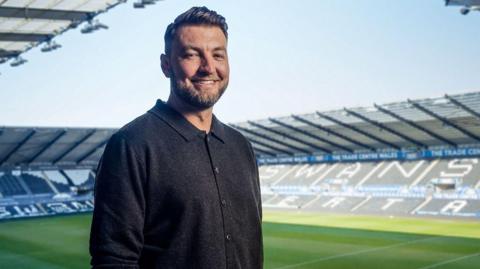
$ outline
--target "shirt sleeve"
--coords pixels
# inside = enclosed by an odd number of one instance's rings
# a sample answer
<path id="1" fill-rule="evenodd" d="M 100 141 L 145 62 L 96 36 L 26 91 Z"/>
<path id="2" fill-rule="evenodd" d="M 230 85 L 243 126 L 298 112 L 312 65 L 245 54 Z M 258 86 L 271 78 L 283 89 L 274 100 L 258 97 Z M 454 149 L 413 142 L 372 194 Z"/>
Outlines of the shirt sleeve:
<path id="1" fill-rule="evenodd" d="M 247 139 L 247 144 L 250 152 L 254 168 L 255 180 L 256 187 L 257 191 L 258 198 L 257 205 L 259 212 L 260 220 L 264 219 L 263 218 L 262 207 L 261 195 L 260 186 L 260 182 L 258 166 L 256 156 L 254 152 L 253 148 L 250 142 Z"/>
<path id="2" fill-rule="evenodd" d="M 145 208 L 144 189 L 145 169 L 142 161 L 137 156 L 133 148 L 128 144 L 128 140 L 121 135 L 115 134 L 108 142 L 98 168 L 95 185 L 93 221 L 91 226 L 90 243 L 91 264 L 93 269 L 108 268 L 139 268 L 138 262 L 143 244 L 143 232 Z"/>

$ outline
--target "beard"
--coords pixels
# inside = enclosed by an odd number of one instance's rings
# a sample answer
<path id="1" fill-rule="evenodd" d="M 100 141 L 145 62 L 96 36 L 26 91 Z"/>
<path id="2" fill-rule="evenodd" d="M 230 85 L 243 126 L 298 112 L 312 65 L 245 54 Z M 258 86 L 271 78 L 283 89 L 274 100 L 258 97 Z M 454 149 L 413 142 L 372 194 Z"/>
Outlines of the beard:
<path id="1" fill-rule="evenodd" d="M 222 84 L 216 92 L 203 91 L 195 89 L 194 85 L 186 85 L 180 81 L 177 81 L 173 74 L 170 79 L 171 85 L 171 89 L 172 93 L 179 97 L 182 101 L 195 108 L 202 109 L 207 109 L 213 107 L 216 102 L 218 101 L 225 91 L 228 85 L 228 80 L 223 86 Z"/>

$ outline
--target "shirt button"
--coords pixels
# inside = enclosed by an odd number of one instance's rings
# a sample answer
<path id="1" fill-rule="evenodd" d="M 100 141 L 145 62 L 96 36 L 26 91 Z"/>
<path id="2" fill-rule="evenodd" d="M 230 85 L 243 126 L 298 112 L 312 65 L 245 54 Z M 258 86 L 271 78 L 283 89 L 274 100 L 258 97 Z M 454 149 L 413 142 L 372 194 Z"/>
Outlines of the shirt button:
<path id="1" fill-rule="evenodd" d="M 221 203 L 223 206 L 226 206 L 226 201 L 227 200 L 223 199 L 222 198 Z"/>
<path id="2" fill-rule="evenodd" d="M 219 168 L 217 167 L 215 167 L 214 170 L 216 174 L 219 174 Z"/>
<path id="3" fill-rule="evenodd" d="M 226 236 L 226 240 L 229 241 L 231 241 L 232 237 L 230 234 L 227 234 Z"/>

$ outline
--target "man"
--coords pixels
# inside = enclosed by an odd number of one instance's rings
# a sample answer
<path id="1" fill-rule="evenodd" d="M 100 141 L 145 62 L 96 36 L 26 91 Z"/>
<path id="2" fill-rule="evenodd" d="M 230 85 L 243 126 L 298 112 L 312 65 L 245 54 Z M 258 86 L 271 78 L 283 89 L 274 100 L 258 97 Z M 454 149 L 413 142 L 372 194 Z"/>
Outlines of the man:
<path id="1" fill-rule="evenodd" d="M 258 170 L 251 145 L 240 133 L 219 121 L 212 113 L 213 107 L 228 86 L 229 70 L 227 47 L 227 24 L 222 16 L 204 7 L 195 7 L 178 16 L 167 28 L 165 35 L 165 53 L 161 57 L 162 71 L 170 80 L 171 87 L 168 102 L 158 101 L 152 109 L 125 126 L 112 136 L 106 147 L 98 168 L 95 189 L 95 201 L 90 242 L 91 263 L 94 268 L 246 268 L 251 269 L 262 268 L 263 262 L 261 223 L 261 204 L 259 187 Z"/>

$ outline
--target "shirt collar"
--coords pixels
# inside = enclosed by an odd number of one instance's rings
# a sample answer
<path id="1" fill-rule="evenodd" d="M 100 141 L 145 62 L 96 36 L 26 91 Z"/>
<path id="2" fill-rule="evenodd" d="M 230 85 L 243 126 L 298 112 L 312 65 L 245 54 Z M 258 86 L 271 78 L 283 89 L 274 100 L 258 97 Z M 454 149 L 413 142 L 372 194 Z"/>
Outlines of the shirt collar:
<path id="1" fill-rule="evenodd" d="M 223 143 L 225 143 L 225 128 L 223 124 L 217 119 L 215 115 L 213 115 L 212 120 L 212 124 L 211 126 L 210 133 L 218 139 Z"/>
<path id="2" fill-rule="evenodd" d="M 161 100 L 157 100 L 155 106 L 148 111 L 161 118 L 165 122 L 178 133 L 186 140 L 189 141 L 198 136 L 203 137 L 205 136 L 205 132 L 197 128 L 189 122 L 178 112 L 169 106 Z M 212 123 L 210 131 L 210 134 L 215 137 L 223 143 L 225 143 L 224 136 L 225 138 L 225 132 L 223 124 L 213 115 L 212 119 Z"/>

